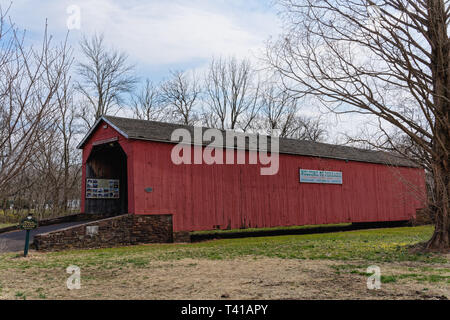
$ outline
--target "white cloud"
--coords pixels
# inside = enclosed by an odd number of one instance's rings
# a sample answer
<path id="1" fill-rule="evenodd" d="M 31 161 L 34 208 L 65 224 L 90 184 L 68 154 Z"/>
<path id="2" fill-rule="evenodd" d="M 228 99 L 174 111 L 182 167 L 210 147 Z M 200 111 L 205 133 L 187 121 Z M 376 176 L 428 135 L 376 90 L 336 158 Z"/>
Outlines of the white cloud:
<path id="1" fill-rule="evenodd" d="M 71 38 L 77 40 L 81 33 L 90 34 L 94 32 L 104 33 L 107 42 L 127 52 L 132 60 L 139 64 L 150 66 L 199 63 L 216 55 L 235 55 L 239 57 L 250 56 L 263 47 L 264 41 L 271 35 L 276 35 L 279 31 L 278 20 L 274 12 L 267 10 L 267 6 L 260 3 L 259 9 L 256 1 L 246 8 L 245 2 L 234 1 L 230 2 L 218 1 L 119 1 L 110 0 L 52 1 L 39 1 L 39 8 L 34 1 L 16 1 L 10 13 L 18 23 L 32 32 L 41 33 L 46 18 L 48 18 L 50 32 L 61 37 L 66 33 L 67 7 L 75 4 L 81 8 L 81 31 L 72 31 Z"/>
<path id="2" fill-rule="evenodd" d="M 193 7 L 186 4 L 176 3 L 158 2 L 125 8 L 107 1 L 103 0 L 102 11 L 90 4 L 82 5 L 83 18 L 89 22 L 84 22 L 86 29 L 91 32 L 95 30 L 103 32 L 111 42 L 118 44 L 132 56 L 139 60 L 152 64 L 171 64 L 209 58 L 213 55 L 221 54 L 243 56 L 262 46 L 264 40 L 268 35 L 260 29 L 258 25 L 265 17 L 258 14 L 248 13 L 248 21 L 238 21 L 233 15 L 216 11 Z M 274 28 L 273 32 L 279 31 Z"/>

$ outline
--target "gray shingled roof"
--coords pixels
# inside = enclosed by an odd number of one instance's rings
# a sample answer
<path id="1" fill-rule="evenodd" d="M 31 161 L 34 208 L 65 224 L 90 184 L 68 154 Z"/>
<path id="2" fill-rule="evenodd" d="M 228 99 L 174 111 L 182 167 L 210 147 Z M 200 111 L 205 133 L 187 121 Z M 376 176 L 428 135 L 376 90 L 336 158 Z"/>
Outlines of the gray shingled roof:
<path id="1" fill-rule="evenodd" d="M 380 151 L 365 150 L 347 146 L 334 145 L 303 140 L 279 138 L 279 152 L 283 154 L 288 154 L 336 159 L 354 161 L 384 164 L 396 166 L 417 167 L 417 165 L 410 161 L 394 154 Z M 172 132 L 176 129 L 182 128 L 186 129 L 193 135 L 194 127 L 184 125 L 160 122 L 108 116 L 101 118 L 106 121 L 128 139 L 146 140 L 163 142 L 174 143 L 171 139 Z M 77 147 L 82 148 L 89 137 L 93 130 L 91 130 Z M 208 145 L 210 141 L 204 141 L 203 144 Z M 268 147 L 270 150 L 270 137 L 269 139 Z M 203 131 L 209 128 L 202 128 Z M 248 142 L 245 147 L 248 149 Z M 221 131 L 224 135 L 226 131 Z"/>

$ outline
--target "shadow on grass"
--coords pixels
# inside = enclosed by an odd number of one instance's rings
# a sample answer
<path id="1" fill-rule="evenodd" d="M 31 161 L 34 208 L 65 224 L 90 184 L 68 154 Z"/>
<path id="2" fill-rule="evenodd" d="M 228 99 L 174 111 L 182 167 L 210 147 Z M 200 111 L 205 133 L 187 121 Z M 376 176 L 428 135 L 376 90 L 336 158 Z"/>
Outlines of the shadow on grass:
<path id="1" fill-rule="evenodd" d="M 216 230 L 191 232 L 190 236 L 192 242 L 197 242 L 215 239 L 228 239 L 250 237 L 263 237 L 270 236 L 291 235 L 314 234 L 338 232 L 358 230 L 380 228 L 385 228 L 407 226 L 409 221 L 392 221 L 390 222 L 379 222 L 357 223 L 349 223 L 326 225 L 296 226 L 267 228 L 253 228 L 245 229 L 223 230 Z"/>

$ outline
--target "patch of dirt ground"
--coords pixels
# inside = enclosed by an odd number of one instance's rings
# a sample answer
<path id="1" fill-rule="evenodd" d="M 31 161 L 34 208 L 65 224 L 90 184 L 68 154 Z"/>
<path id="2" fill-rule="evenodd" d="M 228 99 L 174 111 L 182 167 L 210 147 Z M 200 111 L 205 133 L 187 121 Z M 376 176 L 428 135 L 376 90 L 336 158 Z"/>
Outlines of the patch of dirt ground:
<path id="1" fill-rule="evenodd" d="M 50 269 L 39 269 L 35 268 L 2 270 L 0 274 L 0 299 L 7 299 L 446 299 L 450 298 L 450 285 L 447 281 L 425 282 L 409 278 L 401 279 L 395 282 L 382 283 L 379 290 L 367 290 L 367 275 L 348 271 L 357 268 L 365 273 L 365 268 L 362 263 L 321 260 L 304 260 L 261 258 L 247 258 L 230 260 L 200 260 L 186 259 L 175 261 L 153 261 L 145 266 L 101 270 L 94 266 L 81 269 L 81 289 L 68 290 L 66 284 L 69 275 L 65 269 L 54 268 Z M 400 274 L 412 269 L 410 265 L 398 263 L 380 263 L 381 274 Z M 445 277 L 449 275 L 450 265 L 432 266 L 434 268 L 443 268 Z"/>

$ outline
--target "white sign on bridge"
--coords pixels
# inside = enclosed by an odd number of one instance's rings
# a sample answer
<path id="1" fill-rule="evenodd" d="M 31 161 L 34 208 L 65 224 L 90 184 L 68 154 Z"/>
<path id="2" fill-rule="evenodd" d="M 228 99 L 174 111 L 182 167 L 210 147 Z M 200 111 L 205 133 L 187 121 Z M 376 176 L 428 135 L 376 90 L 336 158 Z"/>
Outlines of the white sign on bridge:
<path id="1" fill-rule="evenodd" d="M 334 184 L 343 184 L 342 172 L 332 171 L 309 170 L 307 169 L 300 169 L 300 183 L 311 183 Z"/>

